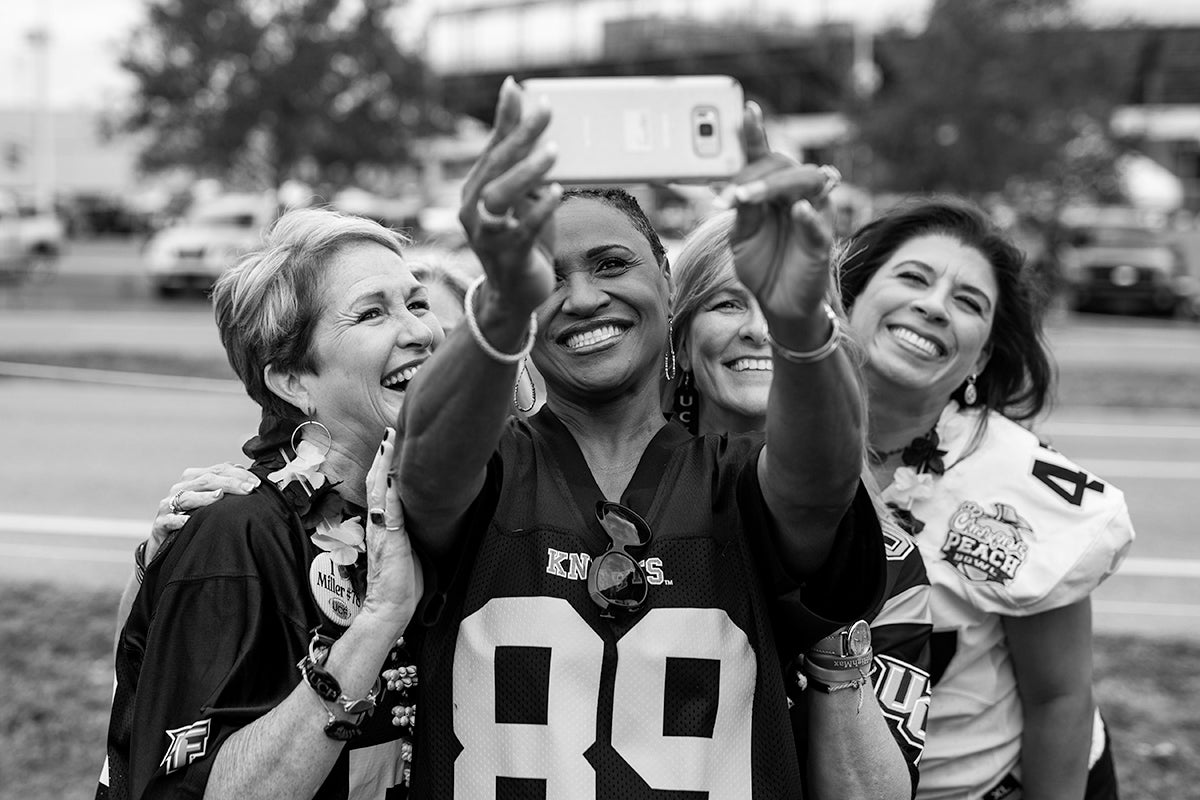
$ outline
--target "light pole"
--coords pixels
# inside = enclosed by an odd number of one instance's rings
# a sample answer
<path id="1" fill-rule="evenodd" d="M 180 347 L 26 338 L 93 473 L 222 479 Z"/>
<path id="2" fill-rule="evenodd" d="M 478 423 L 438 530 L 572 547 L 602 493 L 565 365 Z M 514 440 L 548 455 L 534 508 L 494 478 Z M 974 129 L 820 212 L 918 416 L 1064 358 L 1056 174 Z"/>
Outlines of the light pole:
<path id="1" fill-rule="evenodd" d="M 34 54 L 35 92 L 34 180 L 35 190 L 35 202 L 39 210 L 45 212 L 53 212 L 55 192 L 55 158 L 54 121 L 50 105 L 49 86 L 49 56 L 50 34 L 47 26 L 43 25 L 28 31 L 26 38 Z"/>

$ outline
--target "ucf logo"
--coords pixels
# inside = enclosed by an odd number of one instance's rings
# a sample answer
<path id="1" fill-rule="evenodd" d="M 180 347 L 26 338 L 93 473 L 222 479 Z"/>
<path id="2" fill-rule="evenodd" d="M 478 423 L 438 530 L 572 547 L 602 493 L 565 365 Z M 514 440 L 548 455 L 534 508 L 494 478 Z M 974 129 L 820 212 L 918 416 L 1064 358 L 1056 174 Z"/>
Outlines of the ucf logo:
<path id="1" fill-rule="evenodd" d="M 1032 538 L 1033 532 L 1028 523 L 1012 507 L 1002 503 L 993 504 L 993 513 L 988 514 L 980 504 L 969 501 L 963 503 L 950 519 L 949 530 L 942 551 L 946 559 L 965 577 L 974 581 L 992 581 L 1004 585 L 1012 581 L 1027 556 L 1029 545 L 1026 540 Z"/>

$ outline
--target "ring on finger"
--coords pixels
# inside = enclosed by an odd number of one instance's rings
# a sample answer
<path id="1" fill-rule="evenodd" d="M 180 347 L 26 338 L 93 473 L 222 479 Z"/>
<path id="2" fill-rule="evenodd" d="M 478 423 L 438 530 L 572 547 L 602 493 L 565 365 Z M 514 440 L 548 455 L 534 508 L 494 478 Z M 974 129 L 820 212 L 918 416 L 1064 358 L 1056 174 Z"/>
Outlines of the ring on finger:
<path id="1" fill-rule="evenodd" d="M 518 227 L 520 223 L 515 216 L 511 207 L 507 208 L 503 215 L 493 214 L 486 206 L 482 197 L 477 200 L 476 209 L 477 215 L 482 225 L 487 228 L 509 230 Z"/>
<path id="2" fill-rule="evenodd" d="M 169 501 L 169 509 L 172 514 L 186 514 L 189 512 L 181 507 L 180 500 L 184 490 L 180 490 L 171 497 Z"/>
<path id="3" fill-rule="evenodd" d="M 404 530 L 402 525 L 397 526 L 385 526 L 385 531 L 394 532 Z"/>

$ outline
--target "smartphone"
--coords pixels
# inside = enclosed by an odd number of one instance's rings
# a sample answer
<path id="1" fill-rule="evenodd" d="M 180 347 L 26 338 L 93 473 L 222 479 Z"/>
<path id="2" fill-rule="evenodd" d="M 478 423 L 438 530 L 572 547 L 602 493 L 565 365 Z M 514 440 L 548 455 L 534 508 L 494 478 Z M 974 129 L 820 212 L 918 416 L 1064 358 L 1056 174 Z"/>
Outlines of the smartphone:
<path id="1" fill-rule="evenodd" d="M 726 75 L 693 76 L 533 78 L 522 81 L 528 109 L 544 95 L 551 105 L 552 119 L 542 138 L 557 142 L 558 160 L 546 179 L 566 184 L 675 183 L 705 183 L 728 179 L 745 165 L 739 134 L 744 106 L 743 89 L 737 80 Z"/>

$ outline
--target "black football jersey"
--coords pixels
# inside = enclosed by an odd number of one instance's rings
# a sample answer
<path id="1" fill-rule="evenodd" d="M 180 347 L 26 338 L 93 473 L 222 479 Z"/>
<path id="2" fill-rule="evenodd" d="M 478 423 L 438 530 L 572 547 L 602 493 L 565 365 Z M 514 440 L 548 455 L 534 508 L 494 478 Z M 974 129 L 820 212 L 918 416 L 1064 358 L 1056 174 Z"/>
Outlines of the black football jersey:
<path id="1" fill-rule="evenodd" d="M 588 566 L 610 543 L 593 512 L 601 494 L 569 430 L 546 408 L 529 421 L 512 421 L 501 442 L 460 558 L 443 570 L 442 611 L 425 632 L 413 791 L 420 798 L 573 798 L 779 798 L 800 796 L 799 766 L 789 723 L 779 646 L 772 629 L 786 624 L 789 651 L 857 618 L 882 598 L 883 546 L 874 512 L 858 502 L 844 518 L 829 573 L 801 588 L 769 566 L 773 551 L 756 468 L 762 437 L 694 437 L 673 423 L 653 437 L 620 501 L 646 519 L 653 534 L 648 546 L 635 553 L 646 573 L 649 595 L 640 611 L 605 619 L 587 591 Z"/>
<path id="2" fill-rule="evenodd" d="M 149 567 L 120 638 L 116 662 L 116 685 L 108 735 L 107 758 L 97 795 L 100 800 L 163 797 L 202 797 L 214 760 L 228 737 L 274 708 L 294 690 L 300 679 L 297 663 L 307 651 L 313 628 L 335 639 L 341 636 L 361 604 L 352 583 L 310 539 L 293 510 L 262 474 L 263 482 L 250 496 L 228 496 L 192 514 L 189 523 L 171 539 Z M 315 797 L 324 800 L 370 797 L 404 798 L 401 729 L 392 725 L 389 709 L 399 701 L 396 692 L 384 692 L 374 714 L 365 721 L 362 734 L 349 742 Z"/>

